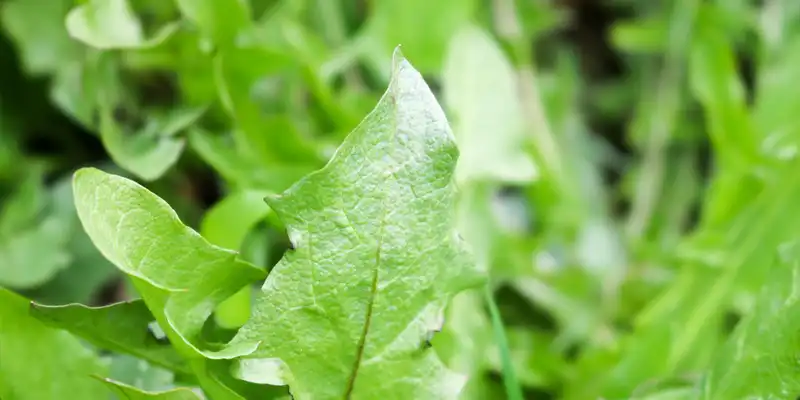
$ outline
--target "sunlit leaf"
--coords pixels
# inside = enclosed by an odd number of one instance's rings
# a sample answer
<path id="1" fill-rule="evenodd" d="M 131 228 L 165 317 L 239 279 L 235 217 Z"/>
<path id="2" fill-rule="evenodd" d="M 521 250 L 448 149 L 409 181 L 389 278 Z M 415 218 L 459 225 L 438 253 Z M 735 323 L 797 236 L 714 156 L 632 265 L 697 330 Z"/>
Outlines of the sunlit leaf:
<path id="1" fill-rule="evenodd" d="M 454 194 L 453 174 L 458 151 L 443 113 L 419 73 L 399 53 L 395 54 L 393 78 L 388 90 L 371 114 L 347 138 L 327 166 L 299 181 L 282 195 L 268 197 L 268 203 L 285 224 L 295 248 L 270 273 L 255 306 L 254 315 L 232 341 L 232 345 L 261 342 L 255 352 L 240 360 L 237 375 L 244 379 L 262 383 L 288 384 L 295 399 L 363 397 L 400 398 L 455 398 L 464 382 L 463 378 L 447 370 L 427 344 L 431 334 L 441 328 L 441 312 L 452 294 L 478 281 L 454 230 Z"/>

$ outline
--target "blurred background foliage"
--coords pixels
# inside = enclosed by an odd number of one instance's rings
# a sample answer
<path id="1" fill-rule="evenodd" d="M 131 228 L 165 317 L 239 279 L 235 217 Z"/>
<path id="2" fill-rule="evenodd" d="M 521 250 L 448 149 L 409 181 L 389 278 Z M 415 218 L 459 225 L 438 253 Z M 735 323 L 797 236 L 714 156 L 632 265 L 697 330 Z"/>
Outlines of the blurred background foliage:
<path id="1" fill-rule="evenodd" d="M 96 251 L 77 221 L 70 191 L 71 171 L 91 164 L 137 180 L 168 201 L 183 219 L 214 243 L 237 250 L 258 265 L 272 266 L 289 245 L 279 220 L 263 210 L 262 195 L 283 190 L 303 175 L 322 166 L 342 139 L 370 111 L 388 84 L 391 52 L 397 44 L 427 79 L 446 111 L 459 142 L 460 228 L 492 279 L 491 290 L 505 325 L 511 362 L 525 399 L 572 399 L 795 398 L 800 392 L 797 339 L 795 229 L 800 223 L 800 185 L 796 155 L 800 138 L 800 2 L 789 0 L 248 0 L 0 0 L 0 285 L 47 304 L 105 304 L 136 296 L 118 272 Z M 448 311 L 446 329 L 433 339 L 438 352 L 451 368 L 471 376 L 463 398 L 505 398 L 502 362 L 481 292 L 459 294 Z M 171 382 L 159 372 L 143 372 L 131 358 L 118 356 L 113 365 L 117 379 L 148 389 Z M 249 312 L 246 293 L 216 312 L 222 327 L 239 327 Z"/>

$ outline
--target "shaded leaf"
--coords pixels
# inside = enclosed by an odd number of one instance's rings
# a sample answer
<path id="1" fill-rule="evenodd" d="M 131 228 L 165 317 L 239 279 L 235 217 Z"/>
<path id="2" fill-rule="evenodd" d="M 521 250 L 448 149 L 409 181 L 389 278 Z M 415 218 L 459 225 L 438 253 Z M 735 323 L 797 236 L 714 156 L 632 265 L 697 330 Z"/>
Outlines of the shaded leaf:
<path id="1" fill-rule="evenodd" d="M 16 399 L 47 400 L 63 399 L 65 395 L 76 398 L 90 400 L 102 400 L 107 398 L 106 392 L 99 383 L 91 378 L 91 374 L 105 374 L 106 368 L 95 355 L 67 332 L 50 328 L 28 315 L 28 300 L 0 287 L 0 398 L 12 400 Z"/>
<path id="2" fill-rule="evenodd" d="M 43 171 L 38 168 L 32 168 L 17 189 L 4 203 L 0 213 L 0 284 L 19 289 L 25 289 L 43 284 L 69 265 L 72 257 L 68 250 L 70 224 L 58 215 L 52 213 L 48 206 L 48 197 L 43 184 Z"/>
<path id="3" fill-rule="evenodd" d="M 68 37 L 64 24 L 64 19 L 72 3 L 72 0 L 15 0 L 5 2 L 2 6 L 0 12 L 0 19 L 4 28 L 15 41 L 18 47 L 24 65 L 27 71 L 33 74 L 50 73 L 59 69 L 66 63 L 77 58 L 80 54 L 79 46 Z"/>
<path id="4" fill-rule="evenodd" d="M 189 371 L 184 362 L 169 344 L 158 340 L 149 327 L 154 318 L 143 301 L 135 301 L 118 303 L 101 307 L 90 307 L 78 304 L 59 306 L 50 306 L 33 303 L 31 307 L 31 315 L 50 326 L 66 330 L 84 339 L 101 348 L 130 354 L 174 371 Z"/>
<path id="5" fill-rule="evenodd" d="M 110 391 L 127 400 L 145 400 L 149 399 L 156 400 L 201 400 L 204 398 L 199 396 L 195 391 L 187 388 L 180 388 L 163 391 L 144 391 L 130 385 L 110 379 L 100 379 Z"/>

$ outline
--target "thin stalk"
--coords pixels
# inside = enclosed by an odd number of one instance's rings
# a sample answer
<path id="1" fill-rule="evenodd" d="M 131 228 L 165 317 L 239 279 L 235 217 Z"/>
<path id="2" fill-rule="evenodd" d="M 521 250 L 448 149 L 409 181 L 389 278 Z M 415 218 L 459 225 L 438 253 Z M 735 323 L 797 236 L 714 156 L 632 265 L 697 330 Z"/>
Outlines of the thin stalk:
<path id="1" fill-rule="evenodd" d="M 493 331 L 494 340 L 499 350 L 501 360 L 503 381 L 508 400 L 523 400 L 524 398 L 521 386 L 518 380 L 511 358 L 511 354 L 504 328 L 503 322 L 493 296 L 491 285 L 487 284 L 484 290 L 484 297 L 489 310 Z"/>
<path id="2" fill-rule="evenodd" d="M 520 103 L 524 111 L 528 126 L 534 134 L 532 136 L 536 150 L 536 155 L 541 167 L 552 177 L 555 182 L 563 183 L 563 166 L 559 146 L 551 127 L 547 119 L 538 86 L 536 71 L 532 61 L 531 43 L 524 35 L 517 14 L 514 0 L 493 0 L 493 8 L 494 24 L 499 36 L 506 40 L 511 47 L 517 66 L 517 77 Z"/>

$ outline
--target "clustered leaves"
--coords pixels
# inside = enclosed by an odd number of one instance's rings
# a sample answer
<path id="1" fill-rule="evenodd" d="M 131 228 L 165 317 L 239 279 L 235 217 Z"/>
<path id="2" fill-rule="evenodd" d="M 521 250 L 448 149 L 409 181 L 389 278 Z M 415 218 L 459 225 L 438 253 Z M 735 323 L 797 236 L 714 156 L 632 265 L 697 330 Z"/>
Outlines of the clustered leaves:
<path id="1" fill-rule="evenodd" d="M 800 393 L 797 332 L 798 292 L 798 147 L 800 3 L 789 1 L 695 0 L 588 2 L 424 0 L 7 0 L 0 3 L 0 305 L 0 399 L 428 399 L 795 399 Z"/>

